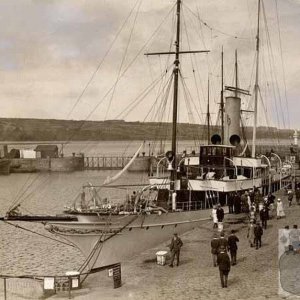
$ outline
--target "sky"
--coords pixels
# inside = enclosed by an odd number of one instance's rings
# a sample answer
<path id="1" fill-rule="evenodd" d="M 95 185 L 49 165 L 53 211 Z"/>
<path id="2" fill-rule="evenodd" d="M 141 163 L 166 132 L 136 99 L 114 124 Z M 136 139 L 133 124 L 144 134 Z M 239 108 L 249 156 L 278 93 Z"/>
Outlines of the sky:
<path id="1" fill-rule="evenodd" d="M 164 71 L 173 64 L 174 58 L 166 56 L 144 56 L 145 52 L 166 52 L 174 49 L 174 15 L 175 0 L 0 0 L 0 117 L 106 120 L 111 119 L 124 119 L 128 121 L 156 121 L 162 118 L 162 110 L 166 111 L 170 119 L 171 101 L 165 102 L 161 90 L 168 90 L 168 79 L 171 74 Z M 257 0 L 183 0 L 182 12 L 181 50 L 210 50 L 208 54 L 182 55 L 181 70 L 188 92 L 180 85 L 179 121 L 197 123 L 205 121 L 208 92 L 208 77 L 210 82 L 210 105 L 213 121 L 217 120 L 220 91 L 221 49 L 224 48 L 224 85 L 234 85 L 234 51 L 238 51 L 238 86 L 249 90 L 252 96 L 242 96 L 243 109 L 253 110 L 255 43 L 257 21 Z M 263 0 L 264 8 L 261 15 L 261 43 L 259 80 L 260 90 L 258 119 L 260 125 L 273 126 L 284 128 L 300 129 L 300 89 L 300 0 Z M 163 74 L 165 75 L 150 92 L 147 88 Z M 245 113 L 245 124 L 251 124 L 253 118 L 251 113 Z M 144 97 L 137 98 L 144 92 Z"/>

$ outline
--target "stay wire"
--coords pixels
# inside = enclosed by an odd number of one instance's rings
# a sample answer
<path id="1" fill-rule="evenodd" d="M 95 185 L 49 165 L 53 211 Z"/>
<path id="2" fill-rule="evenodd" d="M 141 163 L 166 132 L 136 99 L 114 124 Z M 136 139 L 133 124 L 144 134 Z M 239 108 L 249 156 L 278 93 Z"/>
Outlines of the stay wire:
<path id="1" fill-rule="evenodd" d="M 195 56 L 189 55 L 192 67 L 192 70 L 194 82 L 196 90 L 197 99 L 199 103 L 201 102 L 200 98 L 199 91 L 195 74 L 195 67 L 193 61 L 193 57 Z M 187 38 L 188 48 L 190 52 L 191 48 L 189 36 L 187 31 L 187 27 L 184 13 L 183 15 L 184 25 L 186 37 Z M 183 81 L 183 78 L 182 79 Z"/>
<path id="2" fill-rule="evenodd" d="M 290 120 L 289 105 L 287 97 L 287 89 L 286 82 L 285 69 L 283 56 L 282 43 L 281 33 L 280 26 L 280 21 L 278 11 L 278 0 L 275 0 L 276 8 L 276 16 L 278 28 L 279 44 L 280 49 L 281 63 L 283 75 L 284 93 L 285 97 L 286 107 L 288 123 L 288 128 L 290 128 Z"/>
<path id="3" fill-rule="evenodd" d="M 141 0 L 140 1 L 140 2 L 137 10 L 135 16 L 128 40 L 125 51 L 122 58 L 117 77 L 115 83 L 117 83 L 120 77 L 122 68 L 124 64 L 128 51 L 130 43 L 132 38 L 133 32 L 135 28 L 136 21 L 138 16 L 141 4 Z M 115 84 L 111 94 L 108 107 L 104 119 L 106 120 L 111 106 L 116 89 L 117 84 Z"/>
<path id="4" fill-rule="evenodd" d="M 67 143 L 66 144 L 72 140 L 77 133 L 83 126 L 85 123 L 92 115 L 98 108 L 103 102 L 109 94 L 110 94 L 114 87 L 114 85 L 118 83 L 120 79 L 124 76 L 130 67 L 136 60 L 149 43 L 165 21 L 169 14 L 172 12 L 173 8 L 172 6 L 172 9 L 171 9 L 163 20 L 152 34 L 147 41 L 141 48 L 128 65 L 124 70 L 121 75 L 119 79 L 104 95 L 101 99 L 93 108 L 84 120 L 81 121 L 79 126 L 69 138 Z"/>
<path id="5" fill-rule="evenodd" d="M 262 7 L 263 15 L 265 23 L 267 40 L 267 43 L 270 54 L 271 59 L 270 60 L 270 69 L 271 67 L 271 70 L 273 65 L 273 70 L 272 74 L 274 75 L 274 83 L 276 86 L 277 91 L 279 99 L 280 110 L 282 115 L 283 124 L 284 128 L 286 127 L 285 122 L 284 112 L 282 107 L 281 94 L 280 94 L 277 76 L 275 65 L 274 55 L 271 43 L 271 39 L 267 21 L 267 19 L 265 11 L 264 3 L 262 1 Z"/>
<path id="6" fill-rule="evenodd" d="M 140 0 L 137 0 L 133 7 L 132 8 L 129 14 L 121 26 L 114 38 L 108 49 L 104 55 L 104 56 L 93 73 L 92 74 L 90 78 L 84 87 L 84 88 L 78 97 L 72 108 L 67 117 L 68 119 L 70 116 L 73 112 L 76 106 L 77 106 L 81 99 L 84 95 L 89 86 L 98 72 L 106 58 L 110 52 L 114 44 L 118 38 L 123 29 L 131 16 L 135 8 Z"/>
<path id="7" fill-rule="evenodd" d="M 190 12 L 193 15 L 197 18 L 199 18 L 199 21 L 206 27 L 211 31 L 214 31 L 229 37 L 236 39 L 246 40 L 250 40 L 253 38 L 247 37 L 242 37 L 235 35 L 230 34 L 215 28 L 214 28 L 211 26 L 206 22 L 200 18 L 184 3 L 183 2 L 183 6 L 185 6 Z"/>
<path id="8" fill-rule="evenodd" d="M 117 119 L 121 118 L 125 118 L 139 103 L 140 105 L 140 102 L 144 100 L 144 99 L 151 91 L 157 84 L 161 82 L 161 79 L 165 77 L 165 73 L 163 73 L 157 78 L 138 95 L 126 108 L 115 117 Z"/>

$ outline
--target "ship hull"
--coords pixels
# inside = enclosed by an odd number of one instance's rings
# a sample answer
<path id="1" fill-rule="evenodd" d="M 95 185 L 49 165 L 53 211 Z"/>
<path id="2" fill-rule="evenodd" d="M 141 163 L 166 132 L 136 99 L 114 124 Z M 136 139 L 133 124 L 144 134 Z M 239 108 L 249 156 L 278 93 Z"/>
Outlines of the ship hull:
<path id="1" fill-rule="evenodd" d="M 9 175 L 10 171 L 10 161 L 7 159 L 1 159 L 0 162 L 0 175 Z"/>
<path id="2" fill-rule="evenodd" d="M 92 252 L 94 257 L 88 262 L 89 268 L 100 267 L 120 262 L 169 240 L 175 231 L 179 234 L 189 231 L 198 226 L 203 222 L 209 219 L 209 213 L 206 209 L 201 211 L 192 211 L 172 212 L 160 215 L 156 214 L 144 215 L 117 215 L 109 217 L 107 216 L 100 218 L 99 222 L 95 223 L 67 222 L 57 222 L 49 224 L 47 229 L 69 241 L 78 248 L 87 259 Z"/>

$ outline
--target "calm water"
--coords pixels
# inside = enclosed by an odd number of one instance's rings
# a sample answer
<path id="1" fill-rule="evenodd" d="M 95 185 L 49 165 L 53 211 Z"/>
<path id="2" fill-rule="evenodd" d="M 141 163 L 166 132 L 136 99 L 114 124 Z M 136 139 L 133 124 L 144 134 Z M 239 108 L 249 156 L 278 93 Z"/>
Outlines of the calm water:
<path id="1" fill-rule="evenodd" d="M 0 214 L 3 215 L 9 208 L 13 202 L 18 199 L 21 201 L 21 211 L 25 213 L 52 214 L 61 213 L 65 204 L 71 204 L 81 190 L 82 184 L 89 182 L 95 185 L 103 183 L 107 176 L 114 174 L 115 171 L 82 171 L 84 172 L 63 173 L 12 174 L 0 177 Z M 0 221 L 1 242 L 0 245 L 0 274 L 5 275 L 22 275 L 26 274 L 31 275 L 63 275 L 66 271 L 78 269 L 83 262 L 84 258 L 79 251 L 73 248 L 11 226 Z M 128 183 L 147 182 L 147 174 L 128 173 L 116 183 Z M 127 190 L 103 189 L 101 195 L 107 196 L 113 200 L 120 198 L 125 200 Z M 17 222 L 20 225 L 51 237 L 56 237 L 47 232 L 42 224 L 23 222 Z"/>

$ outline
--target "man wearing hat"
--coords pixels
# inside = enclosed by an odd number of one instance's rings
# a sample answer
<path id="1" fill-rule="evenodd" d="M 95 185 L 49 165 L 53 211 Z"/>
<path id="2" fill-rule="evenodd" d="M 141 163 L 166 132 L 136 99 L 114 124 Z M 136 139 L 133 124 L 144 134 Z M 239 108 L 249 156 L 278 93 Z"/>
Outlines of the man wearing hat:
<path id="1" fill-rule="evenodd" d="M 213 260 L 213 266 L 216 267 L 217 265 L 217 258 L 219 246 L 219 239 L 217 234 L 214 234 L 213 239 L 211 241 L 211 252 Z"/>
<path id="2" fill-rule="evenodd" d="M 173 263 L 176 255 L 177 263 L 176 265 L 178 266 L 179 264 L 180 248 L 182 247 L 183 243 L 181 239 L 179 238 L 177 233 L 174 233 L 174 235 L 171 241 L 170 247 L 171 255 L 171 261 L 169 266 L 172 267 L 173 267 Z"/>
<path id="3" fill-rule="evenodd" d="M 228 248 L 230 252 L 232 265 L 236 265 L 237 249 L 238 249 L 237 242 L 239 242 L 239 240 L 237 236 L 235 235 L 235 231 L 233 230 L 231 230 L 231 233 L 228 238 Z"/>
<path id="4" fill-rule="evenodd" d="M 219 267 L 219 269 L 221 284 L 222 288 L 227 288 L 228 275 L 230 271 L 230 259 L 228 255 L 225 250 L 225 248 L 226 247 L 222 246 L 220 247 L 220 251 L 217 258 L 217 263 Z"/>
<path id="5" fill-rule="evenodd" d="M 293 205 L 292 204 L 292 201 L 294 196 L 293 192 L 290 190 L 288 192 L 288 198 L 289 206 Z"/>

